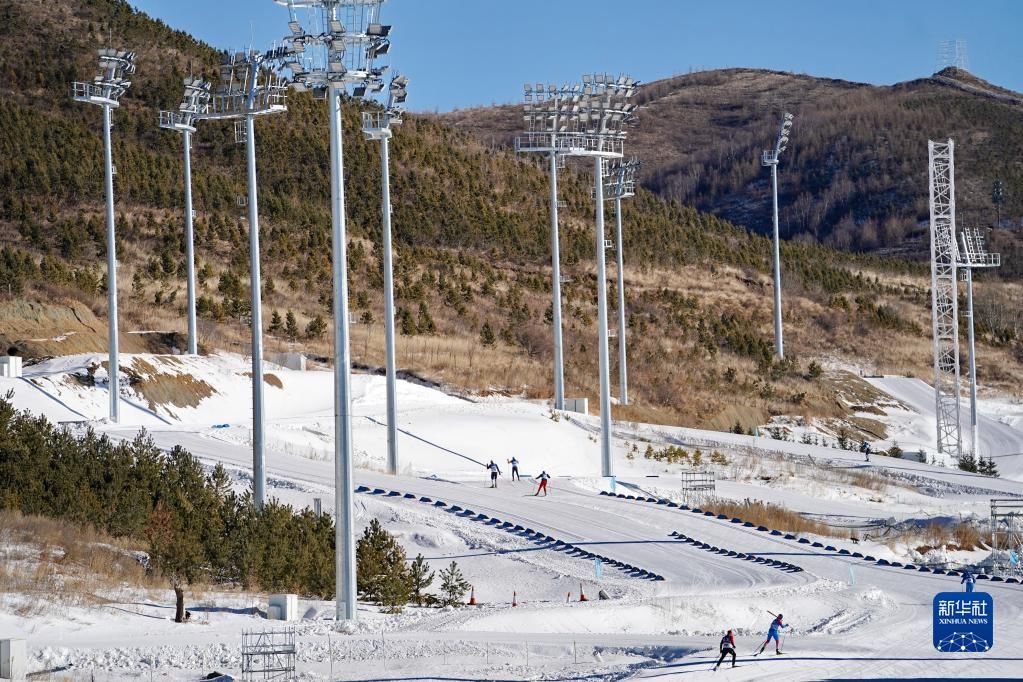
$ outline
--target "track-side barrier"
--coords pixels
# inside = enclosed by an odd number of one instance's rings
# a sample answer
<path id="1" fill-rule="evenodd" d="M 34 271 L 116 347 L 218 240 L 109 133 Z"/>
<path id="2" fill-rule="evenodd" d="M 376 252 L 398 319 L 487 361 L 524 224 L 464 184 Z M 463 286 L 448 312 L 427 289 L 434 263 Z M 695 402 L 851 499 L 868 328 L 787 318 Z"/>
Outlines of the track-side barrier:
<path id="1" fill-rule="evenodd" d="M 729 519 L 726 515 L 705 511 L 697 507 L 691 507 L 662 498 L 630 495 L 600 491 L 600 495 L 676 508 L 682 511 L 688 511 L 725 521 L 771 535 L 838 555 L 857 559 L 880 566 L 912 570 L 922 573 L 960 577 L 964 571 L 949 570 L 919 566 L 881 559 L 871 556 L 800 537 L 793 534 L 757 525 L 737 517 Z M 1002 583 L 1023 585 L 1019 579 L 1011 577 L 1006 578 L 980 573 L 975 575 L 976 579 Z M 686 538 L 675 531 L 672 535 L 682 539 Z M 693 544 L 700 546 L 704 544 L 694 540 Z"/>
<path id="2" fill-rule="evenodd" d="M 586 560 L 600 559 L 603 564 L 613 567 L 630 577 L 654 581 L 664 581 L 662 575 L 589 551 L 581 546 L 566 542 L 530 528 L 455 505 L 449 505 L 445 502 L 424 496 L 420 496 L 417 501 L 430 505 L 471 521 L 488 525 L 529 540 L 543 548 L 564 553 L 569 556 Z M 415 494 L 364 486 L 358 486 L 355 492 L 388 498 L 417 499 Z"/>

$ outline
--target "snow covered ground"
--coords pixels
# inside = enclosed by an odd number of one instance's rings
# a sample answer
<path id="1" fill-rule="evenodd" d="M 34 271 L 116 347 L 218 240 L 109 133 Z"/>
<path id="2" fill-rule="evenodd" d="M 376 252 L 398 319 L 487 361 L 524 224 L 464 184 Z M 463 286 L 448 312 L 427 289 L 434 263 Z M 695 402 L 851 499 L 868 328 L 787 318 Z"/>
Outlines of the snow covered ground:
<path id="1" fill-rule="evenodd" d="M 919 379 L 903 377 L 884 377 L 867 380 L 874 386 L 897 398 L 911 408 L 902 415 L 889 414 L 888 422 L 895 428 L 889 435 L 888 442 L 898 442 L 903 449 L 914 450 L 922 448 L 932 453 L 936 448 L 935 411 L 936 411 L 934 388 Z M 996 464 L 1002 477 L 1023 481 L 1023 406 L 1016 400 L 978 400 L 980 453 L 984 457 L 990 456 Z M 969 400 L 963 399 L 961 407 L 962 438 L 965 444 L 971 443 Z"/>
<path id="2" fill-rule="evenodd" d="M 300 625 L 300 671 L 313 678 L 364 679 L 672 679 L 708 673 L 718 637 L 725 627 L 738 631 L 741 668 L 715 673 L 728 679 L 814 679 L 838 677 L 1012 676 L 1023 661 L 1010 645 L 1023 637 L 1023 588 L 987 582 L 998 610 L 995 648 L 986 654 L 961 657 L 936 653 L 930 643 L 930 603 L 937 591 L 958 589 L 957 579 L 871 563 L 675 508 L 599 495 L 610 483 L 599 476 L 598 419 L 552 412 L 540 403 L 497 399 L 475 402 L 408 382 L 399 382 L 400 477 L 385 476 L 384 380 L 378 376 L 353 377 L 353 418 L 357 484 L 441 500 L 550 535 L 590 551 L 661 574 L 664 581 L 642 580 L 605 565 L 598 580 L 593 562 L 411 498 L 358 494 L 357 525 L 379 517 L 411 553 L 423 553 L 436 569 L 456 558 L 484 606 L 457 610 L 413 609 L 394 617 L 362 605 L 358 630 L 348 635 L 331 630 L 331 604 L 303 603 L 317 612 Z M 781 503 L 794 509 L 865 526 L 879 519 L 916 520 L 985 513 L 990 496 L 1023 495 L 1023 482 L 993 479 L 912 461 L 875 457 L 868 466 L 857 453 L 772 439 L 624 422 L 615 426 L 617 491 L 683 500 L 678 467 L 643 458 L 646 445 L 722 451 L 728 464 L 715 464 L 719 496 Z M 144 426 L 161 446 L 183 445 L 205 462 L 223 462 L 243 483 L 251 470 L 249 368 L 243 357 L 225 354 L 199 358 L 124 356 L 137 384 L 123 387 L 122 422 L 106 423 L 107 396 L 101 355 L 58 358 L 27 368 L 24 380 L 0 379 L 0 395 L 12 389 L 15 406 L 65 422 L 85 422 L 115 438 L 132 438 Z M 170 594 L 125 594 L 100 607 L 58 607 L 22 615 L 8 605 L 0 615 L 0 631 L 28 637 L 33 670 L 102 671 L 103 676 L 167 675 L 180 680 L 216 669 L 237 673 L 241 630 L 266 628 L 262 596 L 208 593 L 189 606 L 199 617 L 187 626 L 169 623 Z M 302 508 L 318 498 L 332 509 L 332 375 L 328 372 L 296 372 L 270 366 L 266 392 L 269 493 Z M 489 489 L 481 465 L 492 459 L 505 469 L 512 455 L 520 459 L 524 478 L 545 469 L 554 476 L 550 497 L 535 497 L 529 480 Z M 769 619 L 768 610 L 783 611 L 793 626 L 781 657 L 749 658 Z M 924 416 L 885 417 L 909 435 L 928 414 L 918 390 L 887 380 L 876 384 Z M 670 537 L 674 530 L 721 548 L 792 563 L 805 570 L 793 573 L 697 548 Z M 856 544 L 829 539 L 830 545 L 905 562 L 910 550 L 879 537 Z M 1003 446 L 1023 442 L 1015 427 L 1023 418 L 1003 405 L 997 416 Z M 853 474 L 866 474 L 883 482 L 876 490 L 851 484 Z M 596 590 L 604 589 L 612 599 L 596 601 Z M 578 602 L 580 586 L 592 601 Z"/>

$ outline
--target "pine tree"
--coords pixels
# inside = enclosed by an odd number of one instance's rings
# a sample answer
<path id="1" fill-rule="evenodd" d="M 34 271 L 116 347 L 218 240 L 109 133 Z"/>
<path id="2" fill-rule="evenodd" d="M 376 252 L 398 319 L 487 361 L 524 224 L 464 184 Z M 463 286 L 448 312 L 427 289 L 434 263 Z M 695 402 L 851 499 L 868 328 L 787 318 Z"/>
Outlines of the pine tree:
<path id="1" fill-rule="evenodd" d="M 398 324 L 399 330 L 402 335 L 412 336 L 417 334 L 419 330 L 408 308 L 400 307 L 397 312 Z"/>
<path id="2" fill-rule="evenodd" d="M 425 591 L 432 583 L 434 579 L 434 572 L 430 570 L 429 565 L 420 553 L 411 564 L 409 568 L 411 590 L 412 598 L 418 606 L 422 606 L 425 595 Z"/>
<path id="3" fill-rule="evenodd" d="M 357 581 L 359 593 L 369 600 L 376 601 L 392 609 L 397 609 L 408 602 L 411 596 L 412 586 L 405 552 L 394 536 L 384 529 L 378 519 L 373 518 L 366 528 L 356 546 Z"/>
<path id="4" fill-rule="evenodd" d="M 418 312 L 418 317 L 416 325 L 420 333 L 427 334 L 432 334 L 436 332 L 436 325 L 430 315 L 425 302 L 420 302 Z"/>
<path id="5" fill-rule="evenodd" d="M 958 460 L 958 468 L 961 470 L 973 473 L 978 473 L 978 465 L 971 453 L 963 453 Z"/>
<path id="6" fill-rule="evenodd" d="M 299 335 L 299 329 L 296 317 L 290 309 L 286 314 L 285 335 L 288 340 L 292 342 L 296 341 Z"/>
<path id="7" fill-rule="evenodd" d="M 279 335 L 283 329 L 283 321 L 278 311 L 275 310 L 272 312 L 270 324 L 268 330 L 271 335 Z"/>
<path id="8" fill-rule="evenodd" d="M 480 332 L 480 340 L 483 346 L 490 347 L 494 345 L 496 341 L 496 336 L 489 322 L 484 322 Z"/>
<path id="9" fill-rule="evenodd" d="M 456 562 L 452 561 L 448 568 L 440 572 L 442 600 L 445 605 L 455 606 L 460 605 L 469 591 L 471 586 L 464 578 Z"/>
<path id="10" fill-rule="evenodd" d="M 993 461 L 992 457 L 988 457 L 987 459 L 980 458 L 977 464 L 977 471 L 982 474 L 988 476 L 997 477 L 998 475 L 997 465 Z"/>
<path id="11" fill-rule="evenodd" d="M 168 491 L 167 495 L 157 503 L 150 515 L 146 531 L 150 545 L 150 556 L 153 567 L 169 580 L 174 590 L 176 599 L 175 621 L 180 623 L 185 621 L 184 598 L 184 587 L 195 582 L 207 573 L 209 565 L 207 548 L 210 536 L 219 538 L 221 531 L 218 498 L 215 489 L 207 481 L 200 463 L 179 447 L 175 447 L 165 461 L 161 478 Z"/>
<path id="12" fill-rule="evenodd" d="M 327 325 L 322 315 L 317 314 L 307 325 L 305 329 L 306 337 L 310 339 L 317 339 L 321 338 L 326 330 Z"/>

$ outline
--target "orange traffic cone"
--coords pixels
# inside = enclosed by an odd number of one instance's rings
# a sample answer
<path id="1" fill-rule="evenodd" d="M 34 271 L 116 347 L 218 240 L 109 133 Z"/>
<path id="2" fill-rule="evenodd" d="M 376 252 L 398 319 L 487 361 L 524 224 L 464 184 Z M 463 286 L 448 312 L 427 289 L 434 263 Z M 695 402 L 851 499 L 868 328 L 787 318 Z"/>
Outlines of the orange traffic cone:
<path id="1" fill-rule="evenodd" d="M 588 601 L 588 599 L 584 593 L 582 584 L 580 584 L 580 596 L 579 600 L 580 602 L 584 602 Z"/>
<path id="2" fill-rule="evenodd" d="M 517 592 L 513 591 L 513 596 L 512 607 L 516 607 L 518 606 L 517 599 Z"/>
<path id="3" fill-rule="evenodd" d="M 474 586 L 471 590 L 470 598 L 467 605 L 474 606 L 477 604 L 474 593 Z"/>

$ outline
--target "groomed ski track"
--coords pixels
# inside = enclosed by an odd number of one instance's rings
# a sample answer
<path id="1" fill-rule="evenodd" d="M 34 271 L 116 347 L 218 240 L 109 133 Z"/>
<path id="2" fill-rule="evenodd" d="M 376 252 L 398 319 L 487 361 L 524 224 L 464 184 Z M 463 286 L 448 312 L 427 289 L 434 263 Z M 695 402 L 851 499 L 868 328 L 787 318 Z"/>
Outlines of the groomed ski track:
<path id="1" fill-rule="evenodd" d="M 777 609 L 784 611 L 787 599 L 816 594 L 840 604 L 855 620 L 844 633 L 788 636 L 785 657 L 760 657 L 736 670 L 723 669 L 713 674 L 722 679 L 818 679 L 851 675 L 850 662 L 855 662 L 855 677 L 871 676 L 871 670 L 887 678 L 940 677 L 1004 677 L 1023 665 L 1023 658 L 998 654 L 1012 652 L 1012 643 L 1023 641 L 1023 586 L 984 582 L 978 586 L 995 597 L 998 639 L 992 652 L 955 662 L 956 655 L 934 653 L 930 640 L 931 601 L 938 592 L 960 590 L 959 579 L 882 566 L 803 545 L 714 518 L 653 504 L 612 498 L 579 488 L 567 479 L 555 479 L 550 497 L 535 498 L 529 481 L 513 484 L 502 478 L 497 489 L 490 489 L 481 467 L 479 480 L 464 482 L 356 471 L 356 484 L 425 496 L 535 529 L 600 553 L 664 575 L 651 599 L 670 609 L 674 600 L 726 598 L 770 594 L 777 598 Z M 570 638 L 610 646 L 682 647 L 677 653 L 707 650 L 658 665 L 635 673 L 643 679 L 668 679 L 708 673 L 715 659 L 715 643 L 704 637 L 621 637 L 605 633 L 581 634 Z M 251 465 L 251 449 L 177 429 L 150 432 L 161 447 L 181 445 L 203 460 L 247 470 Z M 333 484 L 332 463 L 277 455 L 268 460 L 268 473 L 276 478 L 322 489 L 326 499 Z M 786 561 L 806 569 L 794 574 L 697 549 L 668 537 L 675 530 L 723 548 Z M 739 642 L 740 658 L 746 659 L 761 643 L 748 636 Z M 514 634 L 530 642 L 559 637 L 555 631 Z M 495 636 L 489 631 L 458 631 L 458 637 L 487 639 Z M 864 604 L 864 591 L 879 590 L 888 599 Z M 811 624 L 800 621 L 799 613 L 788 612 L 787 619 L 801 632 Z M 133 438 L 136 429 L 106 431 L 114 437 Z M 907 656 L 906 651 L 931 651 L 932 657 Z M 842 623 L 822 625 L 821 631 L 843 630 Z M 594 608 L 616 608 L 613 603 L 595 603 Z M 436 633 L 437 638 L 447 639 L 454 633 Z M 402 500 L 406 504 L 425 506 L 416 500 Z"/>

